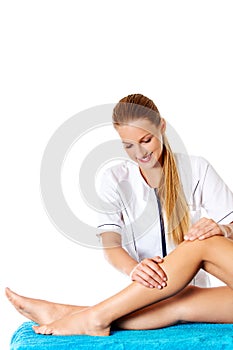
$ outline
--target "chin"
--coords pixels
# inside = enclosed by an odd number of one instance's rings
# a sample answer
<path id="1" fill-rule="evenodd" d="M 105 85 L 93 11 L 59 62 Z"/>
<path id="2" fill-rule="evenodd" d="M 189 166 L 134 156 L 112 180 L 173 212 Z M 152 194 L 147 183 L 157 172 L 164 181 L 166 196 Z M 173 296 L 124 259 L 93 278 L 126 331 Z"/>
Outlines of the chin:
<path id="1" fill-rule="evenodd" d="M 145 163 L 137 162 L 140 167 L 144 169 L 151 169 L 155 167 L 156 163 L 157 162 L 153 162 L 149 161 L 151 162 Z"/>
<path id="2" fill-rule="evenodd" d="M 149 169 L 147 170 L 155 168 L 159 168 L 161 167 L 161 163 L 160 165 L 159 161 L 155 160 L 153 161 L 152 161 L 147 164 L 141 164 L 140 166 L 145 169 Z"/>

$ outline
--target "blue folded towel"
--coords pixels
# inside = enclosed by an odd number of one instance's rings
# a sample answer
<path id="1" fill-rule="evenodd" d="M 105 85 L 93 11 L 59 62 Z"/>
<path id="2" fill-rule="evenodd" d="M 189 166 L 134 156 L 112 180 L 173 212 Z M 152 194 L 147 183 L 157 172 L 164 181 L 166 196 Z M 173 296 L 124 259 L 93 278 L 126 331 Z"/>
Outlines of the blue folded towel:
<path id="1" fill-rule="evenodd" d="M 93 337 L 84 335 L 68 336 L 48 336 L 35 334 L 32 328 L 33 322 L 25 322 L 18 328 L 12 337 L 10 346 L 10 350 L 74 350 L 81 349 L 89 350 L 137 350 L 135 349 L 146 350 L 156 349 L 163 350 L 214 350 L 233 350 L 233 324 L 216 324 L 196 323 L 182 324 L 156 330 L 139 330 L 135 331 L 129 330 L 112 330 L 110 337 Z"/>

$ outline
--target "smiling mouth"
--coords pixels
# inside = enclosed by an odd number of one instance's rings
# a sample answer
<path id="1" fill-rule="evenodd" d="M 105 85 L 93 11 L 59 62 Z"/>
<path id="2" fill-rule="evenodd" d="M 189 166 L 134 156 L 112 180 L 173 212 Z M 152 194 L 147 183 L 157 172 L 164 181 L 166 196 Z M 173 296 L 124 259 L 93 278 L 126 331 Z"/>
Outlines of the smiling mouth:
<path id="1" fill-rule="evenodd" d="M 150 161 L 152 157 L 153 152 L 152 152 L 146 156 L 144 156 L 144 157 L 139 159 L 139 157 L 137 160 L 143 163 L 146 163 Z"/>

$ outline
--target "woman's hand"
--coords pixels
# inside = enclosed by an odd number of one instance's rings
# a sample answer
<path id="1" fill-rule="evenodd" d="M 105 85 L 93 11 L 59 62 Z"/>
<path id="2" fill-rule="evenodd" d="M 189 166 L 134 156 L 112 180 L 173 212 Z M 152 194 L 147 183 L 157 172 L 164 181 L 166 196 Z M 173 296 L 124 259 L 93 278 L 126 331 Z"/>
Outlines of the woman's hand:
<path id="1" fill-rule="evenodd" d="M 162 268 L 157 264 L 160 263 L 164 260 L 158 256 L 155 257 L 150 259 L 146 259 L 142 260 L 138 265 L 137 264 L 130 274 L 130 277 L 132 281 L 136 281 L 147 287 L 152 288 L 156 288 L 160 289 L 166 286 L 167 277 L 165 273 Z"/>
<path id="2" fill-rule="evenodd" d="M 214 220 L 206 218 L 203 218 L 193 225 L 184 237 L 185 241 L 193 241 L 197 239 L 202 240 L 216 235 L 227 236 L 228 231 L 227 230 L 227 225 L 221 225 L 217 224 Z"/>

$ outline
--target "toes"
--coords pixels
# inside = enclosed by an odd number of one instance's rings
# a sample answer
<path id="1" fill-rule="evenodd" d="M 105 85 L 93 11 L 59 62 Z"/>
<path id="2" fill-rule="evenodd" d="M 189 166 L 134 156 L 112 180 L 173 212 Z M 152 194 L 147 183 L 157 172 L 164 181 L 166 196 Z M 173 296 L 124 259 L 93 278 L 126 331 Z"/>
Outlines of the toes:
<path id="1" fill-rule="evenodd" d="M 5 287 L 5 294 L 9 301 L 14 302 L 17 298 L 18 297 L 20 296 L 18 295 L 11 290 L 11 289 L 7 287 L 6 289 Z"/>
<path id="2" fill-rule="evenodd" d="M 5 288 L 5 294 L 8 299 L 11 300 L 12 294 L 12 290 L 11 292 L 10 288 L 6 287 L 8 288 Z"/>
<path id="3" fill-rule="evenodd" d="M 39 334 L 48 335 L 53 334 L 53 332 L 52 328 L 51 328 L 46 325 L 41 325 L 43 326 L 32 326 L 32 327 L 35 332 L 35 333 Z"/>
<path id="4" fill-rule="evenodd" d="M 47 326 L 44 334 L 49 335 L 53 335 L 54 334 L 52 329 L 51 328 L 47 328 Z"/>
<path id="5" fill-rule="evenodd" d="M 5 289 L 5 294 L 9 301 L 15 306 L 17 302 L 17 294 L 16 294 L 8 288 Z"/>
<path id="6" fill-rule="evenodd" d="M 33 329 L 35 333 L 40 333 L 41 326 L 32 326 L 32 330 Z"/>
<path id="7" fill-rule="evenodd" d="M 22 297 L 12 291 L 8 288 L 6 288 L 5 291 L 6 296 L 11 303 L 19 312 L 23 311 L 23 305 L 22 301 L 23 301 Z"/>

